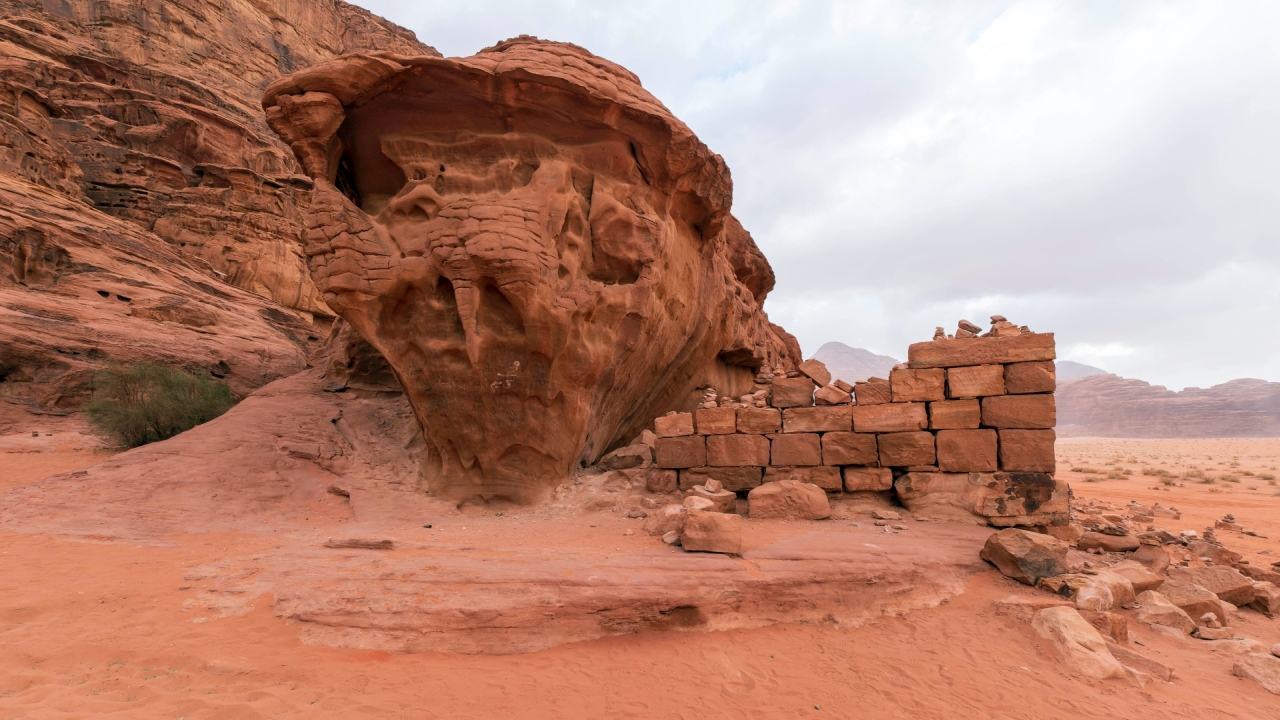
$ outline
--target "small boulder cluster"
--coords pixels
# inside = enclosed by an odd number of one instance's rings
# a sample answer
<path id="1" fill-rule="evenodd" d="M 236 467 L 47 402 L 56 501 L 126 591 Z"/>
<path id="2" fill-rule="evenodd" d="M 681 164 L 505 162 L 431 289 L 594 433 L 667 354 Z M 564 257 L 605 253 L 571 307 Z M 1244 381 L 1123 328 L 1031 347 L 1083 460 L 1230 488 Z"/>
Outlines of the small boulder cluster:
<path id="1" fill-rule="evenodd" d="M 1008 577 L 1047 592 L 1043 599 L 1008 599 L 1003 604 L 1027 612 L 1039 635 L 1052 641 L 1070 668 L 1087 678 L 1130 677 L 1143 684 L 1154 677 L 1170 681 L 1174 672 L 1160 663 L 1128 649 L 1128 622 L 1145 623 L 1157 632 L 1219 644 L 1237 657 L 1234 673 L 1256 680 L 1274 694 L 1280 694 L 1280 645 L 1269 650 L 1257 641 L 1242 637 L 1231 625 L 1232 618 L 1244 608 L 1272 618 L 1280 611 L 1280 562 L 1260 568 L 1219 543 L 1212 527 L 1202 533 L 1186 529 L 1175 534 L 1153 524 L 1159 520 L 1179 520 L 1177 509 L 1132 502 L 1124 509 L 1093 501 L 1072 510 L 1072 525 L 1051 535 L 1012 528 L 991 535 L 979 555 Z M 1135 522 L 1151 523 L 1135 533 Z"/>

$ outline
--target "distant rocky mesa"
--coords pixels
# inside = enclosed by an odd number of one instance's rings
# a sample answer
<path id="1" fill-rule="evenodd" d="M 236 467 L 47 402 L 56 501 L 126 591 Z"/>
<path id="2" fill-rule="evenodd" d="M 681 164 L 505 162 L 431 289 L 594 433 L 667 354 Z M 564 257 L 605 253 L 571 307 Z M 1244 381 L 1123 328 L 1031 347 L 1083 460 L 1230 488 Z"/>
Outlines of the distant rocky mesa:
<path id="1" fill-rule="evenodd" d="M 579 464 L 588 464 L 637 433 L 659 413 L 696 404 L 695 388 L 711 384 L 735 395 L 752 387 L 755 371 L 763 366 L 793 368 L 801 356 L 795 339 L 769 322 L 761 306 L 775 279 L 768 263 L 730 211 L 732 187 L 727 167 L 626 70 L 573 45 L 520 37 L 460 60 L 385 52 L 353 54 L 291 75 L 269 86 L 262 101 L 269 121 L 316 185 L 303 219 L 309 268 L 323 300 L 387 359 L 415 410 L 431 452 L 426 475 L 433 493 L 460 500 L 475 496 L 530 501 L 543 497 Z"/>
<path id="2" fill-rule="evenodd" d="M 67 413 L 82 401 L 94 371 L 112 360 L 153 360 L 213 372 L 242 393 L 300 369 L 332 317 L 308 273 L 299 240 L 311 185 L 287 146 L 270 131 L 258 105 L 262 90 L 281 74 L 368 47 L 430 56 L 435 51 L 417 42 L 412 33 L 338 0 L 290 3 L 243 0 L 179 0 L 172 2 L 11 0 L 0 15 L 0 348 L 0 424 L 18 413 Z"/>
<path id="3" fill-rule="evenodd" d="M 1135 379 L 1126 379 L 1109 373 L 1085 377 L 1062 383 L 1057 392 L 1059 411 L 1060 433 L 1066 436 L 1177 438 L 1206 437 L 1280 437 L 1280 384 L 1257 379 L 1238 379 L 1206 389 L 1189 388 L 1176 392 Z"/>

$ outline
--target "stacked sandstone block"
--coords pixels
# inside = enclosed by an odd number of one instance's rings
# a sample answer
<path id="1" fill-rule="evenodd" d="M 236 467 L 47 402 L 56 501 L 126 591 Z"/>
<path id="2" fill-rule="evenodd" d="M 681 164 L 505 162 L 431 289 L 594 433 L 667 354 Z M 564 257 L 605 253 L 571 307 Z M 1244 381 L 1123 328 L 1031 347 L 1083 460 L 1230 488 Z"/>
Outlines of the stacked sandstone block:
<path id="1" fill-rule="evenodd" d="M 910 346 L 908 363 L 893 370 L 888 379 L 872 379 L 852 387 L 840 381 L 827 385 L 820 362 L 806 361 L 801 377 L 774 377 L 768 407 L 705 407 L 690 413 L 674 413 L 655 419 L 657 466 L 679 471 L 679 487 L 686 490 L 715 478 L 728 490 L 743 491 L 773 480 L 796 479 L 833 491 L 889 491 L 899 482 L 899 495 L 955 473 L 1018 474 L 1023 483 L 1043 484 L 1022 474 L 1040 474 L 1052 493 L 1054 465 L 1055 383 L 1053 334 L 1023 333 L 1006 336 L 946 338 Z"/>

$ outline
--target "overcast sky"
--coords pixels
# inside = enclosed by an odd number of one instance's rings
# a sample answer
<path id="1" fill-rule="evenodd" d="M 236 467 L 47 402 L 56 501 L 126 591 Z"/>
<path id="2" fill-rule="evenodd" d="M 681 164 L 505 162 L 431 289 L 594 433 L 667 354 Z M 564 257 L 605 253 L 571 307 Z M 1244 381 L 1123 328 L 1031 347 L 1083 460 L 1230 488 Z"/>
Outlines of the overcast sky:
<path id="1" fill-rule="evenodd" d="M 772 319 L 797 335 L 807 356 L 832 339 L 905 360 L 906 348 L 963 317 L 985 326 L 993 312 L 1057 336 L 1059 356 L 1177 389 L 1252 376 L 1280 382 L 1280 40 L 1280 2 L 1084 2 L 764 2 L 696 0 L 638 2 L 357 0 L 358 4 L 411 29 L 447 56 L 468 55 L 518 33 L 572 42 L 626 66 L 712 149 L 724 156 L 734 175 L 736 213 L 769 259 L 779 279 L 766 307 Z"/>

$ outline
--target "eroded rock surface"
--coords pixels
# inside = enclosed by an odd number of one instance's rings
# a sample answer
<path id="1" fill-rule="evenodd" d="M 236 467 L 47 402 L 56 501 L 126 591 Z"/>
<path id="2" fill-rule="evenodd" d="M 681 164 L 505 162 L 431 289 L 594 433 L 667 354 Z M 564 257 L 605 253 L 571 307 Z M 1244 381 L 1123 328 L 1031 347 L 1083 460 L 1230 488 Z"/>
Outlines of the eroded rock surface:
<path id="1" fill-rule="evenodd" d="M 317 184 L 305 218 L 309 268 L 325 302 L 385 356 L 406 389 L 432 452 L 428 473 L 433 493 L 458 499 L 476 496 L 532 501 L 566 477 L 574 464 L 593 462 L 667 410 L 690 406 L 695 388 L 707 384 L 732 397 L 750 390 L 755 368 L 798 363 L 794 339 L 769 323 L 761 307 L 774 275 L 749 236 L 730 214 L 731 184 L 727 167 L 626 70 L 572 45 L 521 37 L 460 60 L 378 53 L 354 54 L 292 75 L 270 86 L 263 100 L 269 121 Z"/>

